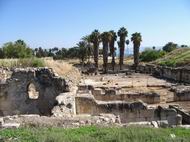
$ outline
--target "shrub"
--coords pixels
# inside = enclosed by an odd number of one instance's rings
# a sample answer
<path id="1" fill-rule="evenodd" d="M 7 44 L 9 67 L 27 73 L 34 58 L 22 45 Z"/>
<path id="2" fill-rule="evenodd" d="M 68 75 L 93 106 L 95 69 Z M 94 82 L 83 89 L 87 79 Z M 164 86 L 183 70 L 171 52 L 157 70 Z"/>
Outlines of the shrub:
<path id="1" fill-rule="evenodd" d="M 141 61 L 148 62 L 153 61 L 164 56 L 165 54 L 165 52 L 160 50 L 148 49 L 147 49 L 141 53 L 140 58 Z"/>
<path id="2" fill-rule="evenodd" d="M 167 43 L 163 48 L 163 51 L 168 52 L 170 52 L 176 49 L 177 49 L 178 45 L 172 42 Z"/>

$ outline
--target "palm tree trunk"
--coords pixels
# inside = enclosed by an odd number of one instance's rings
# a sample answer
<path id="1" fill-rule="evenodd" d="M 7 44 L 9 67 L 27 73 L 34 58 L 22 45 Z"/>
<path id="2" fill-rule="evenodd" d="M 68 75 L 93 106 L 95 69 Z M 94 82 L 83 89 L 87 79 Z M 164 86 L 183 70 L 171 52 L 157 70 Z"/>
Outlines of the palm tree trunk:
<path id="1" fill-rule="evenodd" d="M 134 45 L 134 64 L 135 70 L 136 70 L 139 63 L 139 46 L 138 45 Z"/>
<path id="2" fill-rule="evenodd" d="M 104 69 L 104 73 L 107 73 L 107 69 L 108 57 L 108 43 L 104 43 L 103 46 L 103 60 L 104 64 L 103 62 Z"/>
<path id="3" fill-rule="evenodd" d="M 122 47 L 124 46 L 120 47 L 120 60 L 119 64 L 120 66 L 120 70 L 122 70 L 122 68 L 124 57 L 124 47 Z"/>
<path id="4" fill-rule="evenodd" d="M 98 64 L 99 52 L 98 45 L 96 43 L 94 46 L 94 60 L 96 69 L 98 70 Z"/>
<path id="5" fill-rule="evenodd" d="M 112 58 L 112 63 L 111 61 L 112 67 L 113 72 L 115 69 L 115 52 L 114 43 L 110 43 L 110 51 Z"/>

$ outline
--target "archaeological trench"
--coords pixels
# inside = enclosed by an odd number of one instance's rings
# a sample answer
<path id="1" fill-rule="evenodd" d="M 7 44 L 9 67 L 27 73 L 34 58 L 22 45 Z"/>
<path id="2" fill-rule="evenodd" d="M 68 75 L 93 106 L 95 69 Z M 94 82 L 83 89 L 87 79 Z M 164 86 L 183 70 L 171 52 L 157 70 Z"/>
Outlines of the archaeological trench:
<path id="1" fill-rule="evenodd" d="M 104 124 L 117 124 L 123 126 L 135 124 L 146 124 L 154 127 L 175 126 L 187 126 L 190 122 L 190 69 L 186 68 L 175 68 L 175 69 L 156 66 L 147 64 L 145 65 L 140 65 L 136 73 L 131 69 L 113 74 L 96 74 L 98 75 L 91 74 L 89 75 L 81 74 L 81 79 L 77 84 L 72 82 L 72 80 L 67 80 L 57 75 L 51 68 L 28 68 L 24 69 L 20 68 L 13 69 L 5 68 L 0 68 L 0 104 L 1 126 L 17 126 L 30 124 L 37 125 L 44 125 L 59 126 L 63 127 L 68 125 L 72 126 Z"/>

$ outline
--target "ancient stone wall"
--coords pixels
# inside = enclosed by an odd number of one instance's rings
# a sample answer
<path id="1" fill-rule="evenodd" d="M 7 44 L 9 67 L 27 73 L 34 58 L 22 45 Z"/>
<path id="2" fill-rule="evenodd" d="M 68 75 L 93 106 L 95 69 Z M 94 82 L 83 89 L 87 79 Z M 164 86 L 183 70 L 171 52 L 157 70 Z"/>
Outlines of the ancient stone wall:
<path id="1" fill-rule="evenodd" d="M 105 101 L 115 101 L 117 100 L 131 102 L 139 100 L 141 100 L 146 103 L 151 104 L 160 103 L 160 95 L 158 93 L 154 92 L 131 92 L 133 91 L 127 92 L 120 92 L 119 90 L 113 89 L 109 88 L 111 89 L 105 89 L 103 92 L 102 89 L 98 88 L 94 88 L 93 90 L 92 88 L 92 94 L 95 98 L 96 100 Z M 132 87 L 131 89 L 133 89 Z"/>
<path id="2" fill-rule="evenodd" d="M 180 82 L 190 83 L 190 69 L 186 68 L 174 68 L 164 67 L 153 65 L 140 65 L 139 64 L 138 69 L 141 73 L 144 73 L 156 75 L 160 77 L 162 77 L 168 79 L 174 80 Z"/>
<path id="3" fill-rule="evenodd" d="M 97 102 L 91 97 L 77 97 L 75 98 L 76 104 L 76 113 L 79 114 L 84 114 L 99 115 L 103 113 L 113 114 L 117 116 L 120 116 L 121 122 L 122 123 L 137 122 L 146 121 L 150 121 L 167 120 L 170 125 L 176 125 L 176 119 L 177 113 L 174 109 L 164 108 L 159 107 L 155 109 L 156 108 L 147 108 L 147 107 L 144 103 L 140 102 L 126 103 L 121 101 L 103 102 Z"/>
<path id="4" fill-rule="evenodd" d="M 5 115 L 24 114 L 32 114 L 49 115 L 51 114 L 51 110 L 54 106 L 57 103 L 55 99 L 60 93 L 68 91 L 68 86 L 66 82 L 63 78 L 57 77 L 55 75 L 51 69 L 45 68 L 37 68 L 35 69 L 29 68 L 25 69 L 15 69 L 11 70 L 12 74 L 10 77 L 0 84 L 0 114 L 1 116 Z"/>

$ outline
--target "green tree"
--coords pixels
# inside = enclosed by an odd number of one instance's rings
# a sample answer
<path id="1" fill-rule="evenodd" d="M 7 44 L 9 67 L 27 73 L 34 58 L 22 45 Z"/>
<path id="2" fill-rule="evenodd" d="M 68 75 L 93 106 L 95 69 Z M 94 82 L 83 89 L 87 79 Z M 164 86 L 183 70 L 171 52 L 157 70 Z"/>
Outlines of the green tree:
<path id="1" fill-rule="evenodd" d="M 110 36 L 111 36 L 109 45 L 110 51 L 112 58 L 112 63 L 111 61 L 112 67 L 113 72 L 115 69 L 115 48 L 116 50 L 115 46 L 115 42 L 117 39 L 117 35 L 115 31 L 114 33 L 113 29 L 111 32 L 110 30 Z"/>
<path id="2" fill-rule="evenodd" d="M 97 30 L 95 30 L 91 33 L 90 38 L 91 43 L 93 43 L 93 47 L 94 59 L 96 69 L 98 70 L 98 66 L 99 52 L 99 45 L 101 40 L 99 31 Z"/>
<path id="3" fill-rule="evenodd" d="M 164 56 L 166 52 L 161 50 L 149 49 L 150 48 L 146 49 L 142 52 L 140 56 L 140 60 L 144 62 L 148 62 L 153 61 Z"/>
<path id="4" fill-rule="evenodd" d="M 3 47 L 4 57 L 7 58 L 26 58 L 31 57 L 33 56 L 33 52 L 32 49 L 29 48 L 23 40 L 18 40 L 14 42 L 15 43 L 9 42 L 4 44 Z"/>
<path id="5" fill-rule="evenodd" d="M 79 50 L 78 46 L 74 46 L 76 47 L 69 48 L 67 52 L 67 58 L 78 58 L 79 56 Z"/>
<path id="6" fill-rule="evenodd" d="M 128 34 L 128 32 L 126 28 L 122 27 L 123 28 L 120 28 L 118 32 L 118 36 L 120 37 L 120 41 L 118 43 L 120 44 L 118 44 L 120 51 L 120 61 L 119 59 L 120 70 L 122 70 L 122 68 L 124 57 L 125 46 L 126 38 Z"/>
<path id="7" fill-rule="evenodd" d="M 83 65 L 84 63 L 87 58 L 87 43 L 84 41 L 80 41 L 77 45 L 79 49 L 79 54 L 78 55 L 80 56 L 78 56 L 82 63 Z"/>
<path id="8" fill-rule="evenodd" d="M 142 38 L 141 33 L 137 33 L 137 32 L 133 34 L 132 33 L 131 41 L 133 42 L 134 50 L 133 48 L 134 52 L 134 66 L 136 70 L 137 65 L 138 67 L 139 61 L 139 50 L 142 40 Z"/>
<path id="9" fill-rule="evenodd" d="M 170 42 L 166 44 L 163 48 L 164 51 L 169 52 L 173 51 L 174 50 L 178 47 L 178 45 L 172 42 Z"/>
<path id="10" fill-rule="evenodd" d="M 82 40 L 86 42 L 87 46 L 87 52 L 88 64 L 90 61 L 90 59 L 92 55 L 93 51 L 92 44 L 91 45 L 90 35 L 88 35 L 82 38 Z"/>
<path id="11" fill-rule="evenodd" d="M 43 47 L 39 47 L 36 53 L 36 57 L 40 58 L 45 57 L 45 53 L 43 49 L 41 48 Z"/>
<path id="12" fill-rule="evenodd" d="M 104 73 L 108 73 L 107 72 L 108 68 L 107 70 L 108 58 L 108 51 L 109 43 L 111 39 L 111 34 L 109 32 L 105 32 L 101 34 L 101 37 L 103 45 L 103 61 Z"/>
<path id="13" fill-rule="evenodd" d="M 0 48 L 0 59 L 3 59 L 5 56 L 2 48 Z"/>

